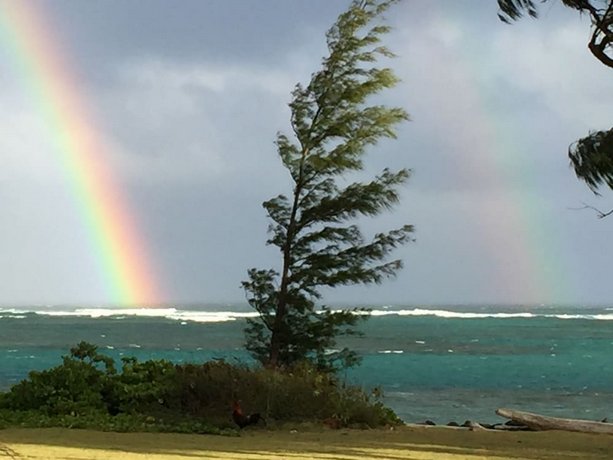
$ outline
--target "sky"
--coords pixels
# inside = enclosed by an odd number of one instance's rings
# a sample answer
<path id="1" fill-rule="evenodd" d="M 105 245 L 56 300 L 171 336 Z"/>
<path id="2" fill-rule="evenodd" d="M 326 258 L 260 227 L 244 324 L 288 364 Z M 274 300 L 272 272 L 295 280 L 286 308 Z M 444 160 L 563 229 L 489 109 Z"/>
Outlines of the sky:
<path id="1" fill-rule="evenodd" d="M 291 193 L 291 182 L 275 151 L 276 132 L 288 132 L 290 92 L 298 81 L 306 84 L 326 53 L 325 32 L 348 5 L 348 0 L 216 0 L 150 1 L 0 0 L 0 10 L 13 11 L 19 2 L 28 4 L 23 25 L 9 13 L 0 25 L 0 305 L 114 305 L 118 300 L 107 280 L 110 269 L 99 262 L 105 257 L 131 261 L 156 291 L 151 303 L 174 305 L 246 302 L 240 284 L 249 268 L 279 268 L 279 250 L 265 245 L 268 222 L 261 203 L 279 193 Z M 613 206 L 613 196 L 604 191 L 600 198 L 577 180 L 566 156 L 569 145 L 592 130 L 609 129 L 613 121 L 613 73 L 588 52 L 589 20 L 553 1 L 541 5 L 541 19 L 524 19 L 510 25 L 498 21 L 496 2 L 483 0 L 406 0 L 386 14 L 393 31 L 383 41 L 398 57 L 380 63 L 393 68 L 402 81 L 376 101 L 407 109 L 412 121 L 399 127 L 397 140 L 385 140 L 367 151 L 364 177 L 374 176 L 384 168 L 411 168 L 412 174 L 394 211 L 358 222 L 366 235 L 413 223 L 416 240 L 393 253 L 406 265 L 396 278 L 375 286 L 357 286 L 323 291 L 327 304 L 416 305 L 477 304 L 613 304 L 613 284 L 610 280 L 612 218 L 599 220 L 593 210 L 576 210 L 586 204 L 607 210 Z M 82 197 L 77 180 L 88 175 L 69 170 L 58 137 L 67 142 L 82 135 L 96 146 L 91 176 L 105 169 L 112 180 L 100 190 L 103 196 L 112 195 L 128 215 L 109 214 L 109 229 L 113 219 L 128 221 L 133 238 L 110 254 L 92 236 L 87 210 L 96 204 Z M 54 105 L 75 107 L 71 126 L 54 117 Z M 39 55 L 28 45 L 30 36 L 38 35 Z M 54 94 L 54 80 L 66 84 L 64 94 Z M 38 26 L 28 28 L 30 15 L 39 17 Z"/>

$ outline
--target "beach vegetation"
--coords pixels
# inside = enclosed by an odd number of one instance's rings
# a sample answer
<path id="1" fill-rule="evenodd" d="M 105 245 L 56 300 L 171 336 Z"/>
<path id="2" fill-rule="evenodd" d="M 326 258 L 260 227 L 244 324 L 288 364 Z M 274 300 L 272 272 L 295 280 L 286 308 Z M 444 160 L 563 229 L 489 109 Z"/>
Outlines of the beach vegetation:
<path id="1" fill-rule="evenodd" d="M 401 260 L 388 260 L 390 253 L 399 246 L 410 241 L 413 227 L 408 225 L 366 239 L 356 222 L 358 218 L 375 216 L 393 207 L 399 200 L 399 189 L 410 177 L 407 168 L 396 171 L 385 169 L 372 179 L 362 182 L 351 179 L 363 178 L 364 158 L 367 149 L 385 138 L 396 138 L 396 125 L 409 119 L 405 109 L 372 103 L 371 96 L 396 85 L 398 80 L 391 68 L 376 67 L 378 59 L 394 57 L 392 53 L 380 40 L 391 28 L 382 22 L 382 16 L 395 1 L 355 0 L 326 34 L 329 55 L 323 59 L 321 69 L 314 73 L 306 86 L 296 84 L 290 105 L 292 135 L 278 133 L 276 140 L 278 155 L 288 174 L 289 193 L 279 195 L 263 203 L 270 220 L 268 244 L 277 247 L 280 253 L 280 269 L 249 269 L 247 281 L 242 283 L 248 302 L 260 315 L 247 320 L 246 347 L 253 357 L 269 368 L 287 368 L 306 360 L 322 371 L 330 371 L 357 363 L 357 354 L 348 349 L 337 350 L 336 337 L 356 333 L 356 324 L 367 317 L 367 310 L 359 308 L 332 310 L 321 304 L 322 289 L 348 285 L 378 283 L 396 273 L 402 266 Z"/>
<path id="2" fill-rule="evenodd" d="M 121 368 L 117 371 L 113 359 L 99 352 L 96 346 L 82 341 L 58 366 L 47 370 L 30 372 L 28 377 L 0 395 L 0 426 L 92 428 L 110 431 L 162 431 L 225 434 L 237 433 L 231 417 L 232 403 L 239 400 L 246 411 L 261 413 L 270 429 L 282 423 L 297 422 L 322 423 L 327 420 L 338 426 L 375 427 L 402 423 L 392 411 L 384 406 L 379 392 L 367 392 L 360 388 L 344 384 L 333 374 L 321 372 L 306 362 L 284 372 L 237 363 L 233 364 L 220 360 L 197 364 L 176 364 L 163 360 L 140 361 L 132 357 L 123 358 Z"/>

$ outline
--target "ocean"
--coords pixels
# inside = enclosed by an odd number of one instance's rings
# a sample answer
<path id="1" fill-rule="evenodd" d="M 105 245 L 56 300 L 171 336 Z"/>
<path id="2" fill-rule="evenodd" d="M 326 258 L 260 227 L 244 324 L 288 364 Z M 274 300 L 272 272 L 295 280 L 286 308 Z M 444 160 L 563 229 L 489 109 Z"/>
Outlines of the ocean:
<path id="1" fill-rule="evenodd" d="M 368 388 L 379 387 L 384 391 L 384 400 L 404 421 L 412 423 L 431 420 L 439 424 L 455 421 L 461 423 L 468 419 L 489 423 L 503 420 L 494 413 L 496 408 L 505 407 L 557 416 L 596 420 L 613 419 L 613 307 L 442 306 L 438 307 L 399 306 L 373 306 L 373 316 L 361 326 L 365 336 L 348 339 L 344 343 L 359 352 L 363 359 L 360 366 L 341 372 L 342 380 Z M 82 340 L 98 345 L 100 350 L 113 357 L 134 356 L 140 359 L 166 359 L 176 362 L 201 362 L 212 359 L 249 362 L 249 357 L 242 348 L 245 317 L 253 314 L 246 306 L 215 305 L 149 309 L 124 309 L 45 307 L 0 309 L 0 389 L 4 390 L 27 376 L 28 371 L 45 369 L 61 363 L 61 356 L 69 353 L 69 348 Z"/>

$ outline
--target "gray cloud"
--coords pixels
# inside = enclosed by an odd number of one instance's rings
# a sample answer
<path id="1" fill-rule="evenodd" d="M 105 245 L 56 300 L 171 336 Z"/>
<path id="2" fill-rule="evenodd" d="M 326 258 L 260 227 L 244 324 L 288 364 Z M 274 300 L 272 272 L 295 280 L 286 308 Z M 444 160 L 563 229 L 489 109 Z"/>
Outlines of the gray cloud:
<path id="1" fill-rule="evenodd" d="M 365 178 L 385 167 L 415 169 L 396 211 L 362 223 L 367 234 L 411 222 L 417 226 L 417 242 L 398 251 L 407 266 L 397 279 L 379 287 L 343 289 L 326 293 L 329 302 L 426 303 L 601 302 L 611 298 L 613 288 L 607 280 L 608 221 L 598 221 L 588 213 L 567 209 L 596 199 L 572 175 L 565 154 L 568 144 L 591 129 L 611 125 L 613 78 L 588 53 L 583 42 L 588 25 L 567 9 L 553 7 L 542 21 L 523 21 L 509 27 L 497 21 L 495 3 L 421 0 L 401 3 L 389 17 L 395 27 L 387 42 L 400 57 L 390 62 L 404 81 L 380 100 L 406 107 L 414 121 L 400 128 L 398 141 L 384 141 L 368 154 Z M 290 93 L 295 83 L 307 81 L 325 51 L 324 33 L 346 2 L 220 1 L 170 3 L 165 1 L 139 2 L 79 2 L 64 0 L 47 4 L 55 27 L 68 45 L 108 149 L 106 155 L 140 223 L 141 231 L 161 275 L 167 302 L 243 301 L 239 284 L 250 266 L 278 266 L 278 253 L 265 245 L 267 222 L 260 202 L 280 193 L 289 193 L 292 187 L 272 145 L 277 131 L 288 129 Z M 0 75 L 0 150 L 4 158 L 0 179 L 0 249 L 9 263 L 1 268 L 1 303 L 103 303 L 107 300 L 74 199 L 45 136 L 45 125 L 24 94 L 20 79 Z"/>

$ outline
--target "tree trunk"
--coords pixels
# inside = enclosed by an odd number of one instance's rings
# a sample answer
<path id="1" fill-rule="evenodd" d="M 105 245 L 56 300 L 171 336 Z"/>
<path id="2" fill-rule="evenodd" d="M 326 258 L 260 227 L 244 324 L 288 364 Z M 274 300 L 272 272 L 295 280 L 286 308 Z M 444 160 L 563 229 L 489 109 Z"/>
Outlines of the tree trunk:
<path id="1" fill-rule="evenodd" d="M 586 420 L 569 419 L 545 416 L 532 413 L 501 408 L 496 410 L 496 414 L 522 424 L 536 431 L 553 430 L 573 431 L 578 432 L 613 434 L 613 424 Z"/>
<path id="2" fill-rule="evenodd" d="M 275 369 L 278 367 L 280 347 L 280 342 L 278 339 L 278 334 L 274 329 L 271 334 L 271 338 L 269 356 L 268 361 L 265 366 L 266 368 L 271 369 Z"/>
<path id="3" fill-rule="evenodd" d="M 304 186 L 304 163 L 309 151 L 307 147 L 303 147 L 300 161 L 298 178 L 294 189 L 292 207 L 287 228 L 286 240 L 282 250 L 283 256 L 283 266 L 281 276 L 281 282 L 279 291 L 279 295 L 271 337 L 269 356 L 267 367 L 274 369 L 280 367 L 279 358 L 281 347 L 280 331 L 283 325 L 284 318 L 287 310 L 287 299 L 286 299 L 289 282 L 289 275 L 291 268 L 291 261 L 292 251 L 295 235 L 296 218 L 299 206 L 300 195 Z M 320 111 L 319 109 L 313 121 L 314 124 L 318 116 Z"/>

